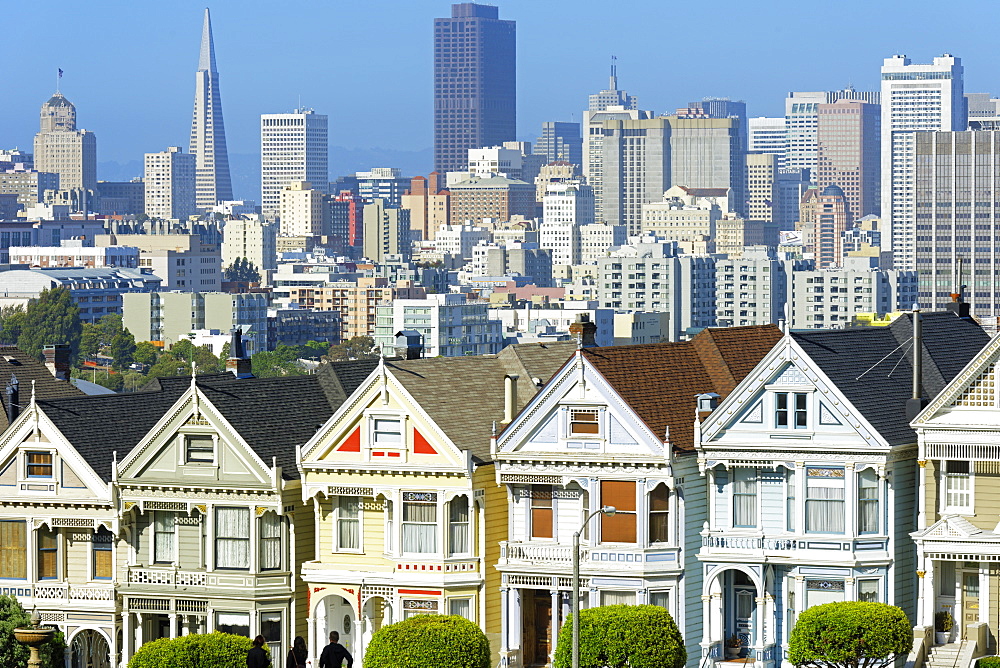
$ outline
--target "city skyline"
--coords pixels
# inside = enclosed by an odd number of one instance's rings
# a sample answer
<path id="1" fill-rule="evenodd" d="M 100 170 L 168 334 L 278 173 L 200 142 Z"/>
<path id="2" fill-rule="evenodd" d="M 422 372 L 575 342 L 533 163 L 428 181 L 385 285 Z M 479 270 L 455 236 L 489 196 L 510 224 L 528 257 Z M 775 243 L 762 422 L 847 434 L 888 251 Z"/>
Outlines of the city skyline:
<path id="1" fill-rule="evenodd" d="M 532 4 L 521 0 L 497 3 L 502 16 L 518 23 L 518 139 L 535 140 L 544 121 L 579 121 L 587 96 L 605 87 L 612 53 L 618 57 L 620 87 L 639 97 L 641 108 L 663 113 L 708 95 L 747 100 L 749 117 L 779 115 L 787 91 L 836 89 L 851 84 L 860 90 L 877 90 L 880 60 L 901 52 L 921 63 L 947 51 L 963 57 L 969 92 L 996 92 L 1000 87 L 987 72 L 991 56 L 984 27 L 956 23 L 961 11 L 937 18 L 932 25 L 893 12 L 891 6 L 866 7 L 867 24 L 852 23 L 854 51 L 835 50 L 837 29 L 805 38 L 791 30 L 795 23 L 823 10 L 788 6 L 789 22 L 774 26 L 772 12 L 765 16 L 731 2 L 711 14 L 715 32 L 740 30 L 746 36 L 713 42 L 712 51 L 703 49 L 699 31 L 672 32 L 669 53 L 688 54 L 671 66 L 654 34 L 662 25 L 644 26 L 628 21 L 625 13 L 601 19 L 608 38 L 596 46 L 580 11 L 569 12 L 569 3 Z M 432 146 L 432 19 L 448 13 L 451 2 L 411 5 L 395 2 L 337 9 L 336 19 L 346 24 L 370 12 L 379 16 L 378 29 L 360 29 L 331 41 L 323 37 L 328 9 L 319 6 L 265 15 L 263 3 L 250 4 L 251 11 L 237 11 L 232 1 L 212 4 L 220 71 L 226 72 L 226 108 L 230 153 L 252 155 L 258 150 L 259 115 L 284 111 L 301 104 L 331 116 L 330 145 L 349 149 L 392 148 L 403 151 L 426 151 Z M 29 68 L 8 69 L 4 76 L 14 94 L 0 112 L 0 144 L 27 147 L 33 132 L 38 105 L 53 93 L 56 68 L 63 68 L 62 92 L 77 106 L 81 124 L 101 137 L 98 161 L 126 163 L 167 145 L 185 145 L 190 126 L 190 76 L 199 39 L 204 3 L 182 2 L 137 11 L 116 2 L 95 5 L 82 20 L 134 35 L 144 25 L 158 25 L 158 30 L 114 49 L 79 50 L 79 23 L 48 20 L 69 6 L 58 2 L 44 8 L 10 8 L 12 25 L 47 30 L 53 45 Z M 248 48 L 248 36 L 259 35 L 263 25 L 269 26 L 267 49 Z M 822 14 L 831 28 L 848 25 L 851 13 L 847 7 L 841 15 Z M 147 95 L 121 95 L 125 91 L 145 88 L 158 100 L 151 108 Z M 549 31 L 552 20 L 562 20 L 566 30 Z M 401 62 L 407 64 L 413 76 L 399 76 Z M 544 71 L 557 68 L 559 77 L 545 77 Z M 763 40 L 765 19 L 773 32 Z M 129 55 L 129 43 L 144 46 Z M 770 72 L 780 62 L 780 75 Z"/>

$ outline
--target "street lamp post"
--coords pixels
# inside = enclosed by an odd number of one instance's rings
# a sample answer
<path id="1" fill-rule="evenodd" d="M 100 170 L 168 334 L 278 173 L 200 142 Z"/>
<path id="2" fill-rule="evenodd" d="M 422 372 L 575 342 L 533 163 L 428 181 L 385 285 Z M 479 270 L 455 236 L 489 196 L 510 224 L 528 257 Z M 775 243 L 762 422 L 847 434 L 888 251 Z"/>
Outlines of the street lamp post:
<path id="1" fill-rule="evenodd" d="M 580 529 L 573 533 L 571 600 L 572 627 L 571 648 L 571 656 L 572 668 L 579 668 L 579 642 L 580 626 L 579 615 L 580 611 L 579 600 L 580 576 L 580 535 L 591 519 L 600 512 L 609 517 L 613 516 L 617 510 L 614 506 L 604 506 L 588 514 Z"/>

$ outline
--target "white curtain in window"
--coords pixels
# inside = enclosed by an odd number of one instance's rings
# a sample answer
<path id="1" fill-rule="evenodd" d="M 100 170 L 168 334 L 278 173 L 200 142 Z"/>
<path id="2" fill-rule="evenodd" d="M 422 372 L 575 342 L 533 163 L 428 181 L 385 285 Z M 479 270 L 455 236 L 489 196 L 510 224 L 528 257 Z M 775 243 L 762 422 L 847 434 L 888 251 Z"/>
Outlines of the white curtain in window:
<path id="1" fill-rule="evenodd" d="M 174 560 L 175 513 L 156 511 L 154 517 L 154 561 L 164 563 L 172 563 Z"/>
<path id="2" fill-rule="evenodd" d="M 858 580 L 858 601 L 863 602 L 878 602 L 878 590 L 879 580 Z"/>
<path id="3" fill-rule="evenodd" d="M 874 471 L 868 469 L 859 473 L 858 480 L 858 527 L 859 533 L 878 533 L 879 517 L 878 477 Z"/>
<path id="4" fill-rule="evenodd" d="M 600 597 L 601 605 L 634 605 L 636 601 L 636 597 L 635 592 L 615 591 L 602 591 Z"/>
<path id="5" fill-rule="evenodd" d="M 749 527 L 756 527 L 757 509 L 756 469 L 739 468 L 734 471 L 734 491 L 733 498 L 734 526 Z"/>
<path id="6" fill-rule="evenodd" d="M 249 543 L 250 517 L 248 508 L 221 507 L 216 509 L 215 523 L 216 539 L 216 568 L 237 568 L 242 569 L 249 568 Z"/>
<path id="7" fill-rule="evenodd" d="M 453 615 L 457 615 L 471 620 L 471 599 L 465 598 L 461 599 L 449 599 L 449 614 Z"/>
<path id="8" fill-rule="evenodd" d="M 436 540 L 437 527 L 436 520 L 436 505 L 427 503 L 416 503 L 404 502 L 402 528 L 403 551 L 409 553 L 437 553 Z"/>
<path id="9" fill-rule="evenodd" d="M 359 515 L 360 503 L 358 497 L 352 497 L 340 496 L 338 504 L 338 545 L 340 549 L 356 550 L 360 548 L 360 528 Z"/>
<path id="10" fill-rule="evenodd" d="M 449 545 L 451 554 L 469 554 L 469 504 L 466 496 L 460 496 L 453 499 L 449 504 L 450 515 L 449 520 Z"/>
<path id="11" fill-rule="evenodd" d="M 845 528 L 844 497 L 844 487 L 815 487 L 811 486 L 808 490 L 806 505 L 806 530 L 811 532 L 834 533 L 843 533 Z"/>
<path id="12" fill-rule="evenodd" d="M 260 525 L 261 541 L 260 566 L 262 570 L 269 570 L 280 569 L 281 565 L 281 520 L 275 512 L 267 512 L 262 516 Z"/>

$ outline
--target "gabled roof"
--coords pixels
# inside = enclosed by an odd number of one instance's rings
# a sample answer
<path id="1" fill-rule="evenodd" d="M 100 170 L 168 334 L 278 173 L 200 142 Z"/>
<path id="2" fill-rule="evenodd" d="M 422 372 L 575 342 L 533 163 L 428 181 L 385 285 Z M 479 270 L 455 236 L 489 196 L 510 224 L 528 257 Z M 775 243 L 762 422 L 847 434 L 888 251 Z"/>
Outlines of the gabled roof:
<path id="1" fill-rule="evenodd" d="M 269 378 L 238 378 L 228 373 L 198 375 L 196 386 L 268 466 L 275 459 L 286 479 L 299 478 L 295 450 L 309 439 L 377 365 L 377 359 L 321 364 L 316 375 Z M 101 477 L 110 481 L 114 451 L 120 462 L 191 386 L 190 376 L 153 379 L 139 392 L 133 393 L 39 401 L 38 405 Z"/>
<path id="2" fill-rule="evenodd" d="M 882 437 L 890 445 L 915 443 L 916 437 L 908 422 L 905 406 L 912 393 L 912 353 L 913 315 L 907 312 L 885 327 L 859 328 L 792 332 L 793 339 Z M 953 313 L 947 311 L 921 314 L 923 347 L 922 358 L 923 397 L 933 399 L 989 341 L 989 337 L 976 323 L 962 319 Z"/>
<path id="3" fill-rule="evenodd" d="M 669 427 L 670 440 L 675 451 L 686 452 L 694 450 L 695 395 L 714 392 L 725 398 L 781 338 L 781 331 L 774 325 L 761 326 L 704 329 L 689 341 L 681 342 L 583 349 L 583 356 L 608 382 L 655 434 L 662 438 Z"/>
<path id="4" fill-rule="evenodd" d="M 0 346 L 0 431 L 5 430 L 9 425 L 7 414 L 8 397 L 4 390 L 12 375 L 16 376 L 19 386 L 19 403 L 22 413 L 30 401 L 32 389 L 32 381 L 34 381 L 36 399 L 46 399 L 62 397 L 80 397 L 85 395 L 70 382 L 56 379 L 43 363 L 14 346 Z"/>
<path id="5" fill-rule="evenodd" d="M 496 355 L 472 357 L 428 358 L 413 360 L 386 361 L 386 368 L 456 446 L 471 453 L 480 463 L 489 460 L 493 421 L 500 423 L 503 419 L 505 390 L 504 376 L 517 375 L 518 411 L 539 391 L 532 378 L 537 378 L 544 384 L 571 357 L 576 348 L 576 342 L 569 341 L 540 344 L 524 344 L 509 346 Z"/>

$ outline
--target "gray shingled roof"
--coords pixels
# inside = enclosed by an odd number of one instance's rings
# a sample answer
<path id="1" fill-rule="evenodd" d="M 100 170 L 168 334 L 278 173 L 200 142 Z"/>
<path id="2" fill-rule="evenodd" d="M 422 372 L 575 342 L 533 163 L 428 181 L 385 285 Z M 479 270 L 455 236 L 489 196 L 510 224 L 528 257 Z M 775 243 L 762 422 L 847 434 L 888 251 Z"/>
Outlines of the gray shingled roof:
<path id="1" fill-rule="evenodd" d="M 471 451 L 477 463 L 490 460 L 490 442 L 493 422 L 501 423 L 504 416 L 504 376 L 510 374 L 518 375 L 518 411 L 525 406 L 538 390 L 531 378 L 547 382 L 575 352 L 577 343 L 571 341 L 541 344 L 524 344 L 509 346 L 496 355 L 473 357 L 433 358 L 385 362 L 389 371 L 458 447 Z"/>
<path id="2" fill-rule="evenodd" d="M 35 391 L 37 399 L 48 399 L 62 397 L 80 397 L 85 394 L 68 381 L 57 380 L 43 363 L 14 346 L 0 346 L 0 431 L 5 430 L 9 424 L 7 416 L 7 396 L 4 390 L 12 375 L 17 377 L 19 388 L 19 399 L 17 403 L 23 407 L 29 403 L 32 389 L 32 381 L 35 381 Z"/>
<path id="3" fill-rule="evenodd" d="M 903 314 L 887 327 L 870 327 L 839 330 L 797 331 L 792 333 L 793 338 L 890 445 L 914 443 L 917 437 L 909 426 L 905 406 L 912 393 L 912 314 Z M 932 400 L 988 342 L 989 336 L 974 322 L 964 320 L 950 312 L 922 313 L 923 347 L 923 396 Z"/>

